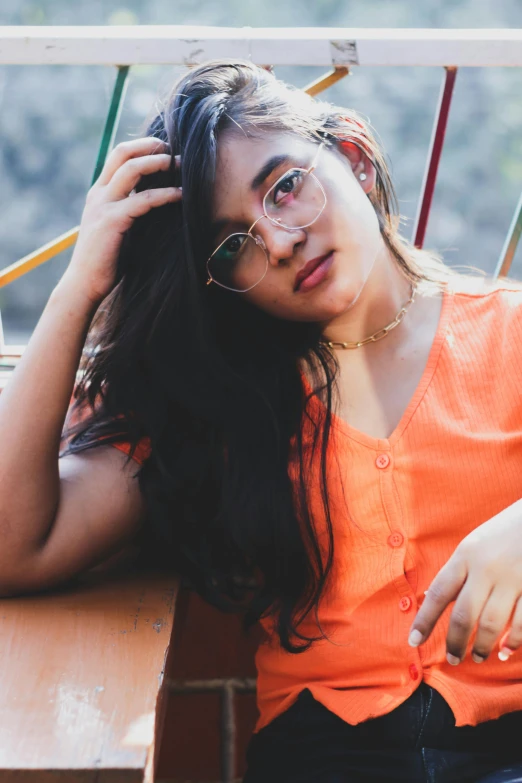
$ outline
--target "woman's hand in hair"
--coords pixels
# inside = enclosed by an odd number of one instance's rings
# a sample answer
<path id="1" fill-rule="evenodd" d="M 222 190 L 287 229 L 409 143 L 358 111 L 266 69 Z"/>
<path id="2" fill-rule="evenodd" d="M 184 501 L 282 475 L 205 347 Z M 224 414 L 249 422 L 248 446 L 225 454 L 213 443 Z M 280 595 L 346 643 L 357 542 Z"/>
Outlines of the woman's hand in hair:
<path id="1" fill-rule="evenodd" d="M 486 660 L 498 642 L 500 660 L 507 660 L 513 651 L 522 646 L 522 500 L 519 500 L 479 526 L 464 538 L 448 561 L 439 572 L 426 592 L 424 600 L 411 628 L 410 643 L 413 647 L 426 641 L 448 605 L 455 600 L 450 619 L 446 642 L 448 662 L 457 665 L 465 656 L 468 645 L 471 639 L 471 657 L 478 663 Z"/>
<path id="2" fill-rule="evenodd" d="M 110 153 L 99 177 L 89 191 L 82 216 L 79 235 L 73 255 L 65 275 L 80 285 L 84 294 L 96 304 L 108 295 L 116 283 L 116 266 L 123 235 L 131 226 L 134 220 L 156 207 L 180 201 L 182 188 L 172 187 L 157 188 L 134 192 L 142 176 L 170 170 L 172 160 L 165 143 L 154 137 L 147 137 L 121 143 Z M 179 166 L 179 157 L 175 162 Z"/>

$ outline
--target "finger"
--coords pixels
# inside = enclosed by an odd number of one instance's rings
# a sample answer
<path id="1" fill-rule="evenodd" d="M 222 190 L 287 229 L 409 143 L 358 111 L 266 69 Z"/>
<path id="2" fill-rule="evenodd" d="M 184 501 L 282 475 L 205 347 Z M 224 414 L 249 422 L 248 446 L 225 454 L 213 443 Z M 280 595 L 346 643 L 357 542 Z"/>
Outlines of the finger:
<path id="1" fill-rule="evenodd" d="M 136 186 L 142 177 L 160 171 L 167 171 L 171 168 L 172 159 L 170 155 L 164 154 L 157 154 L 137 157 L 130 160 L 126 161 L 114 175 L 105 190 L 105 197 L 109 200 L 114 201 L 126 198 Z"/>
<path id="2" fill-rule="evenodd" d="M 472 658 L 477 662 L 481 662 L 487 658 L 491 652 L 496 641 L 510 619 L 517 596 L 513 591 L 496 587 L 491 593 L 479 617 L 476 635 L 473 643 Z"/>
<path id="3" fill-rule="evenodd" d="M 125 204 L 126 212 L 129 216 L 134 219 L 145 214 L 154 208 L 169 203 L 174 203 L 180 201 L 182 197 L 182 188 L 169 187 L 167 188 L 158 188 L 142 191 L 139 193 L 133 194 L 128 199 L 120 203 Z"/>
<path id="4" fill-rule="evenodd" d="M 119 144 L 112 150 L 107 159 L 100 175 L 96 183 L 102 185 L 107 185 L 115 173 L 126 161 L 139 156 L 166 153 L 170 146 L 165 142 L 155 137 L 145 137 L 143 138 L 130 140 Z"/>
<path id="5" fill-rule="evenodd" d="M 499 650 L 498 657 L 503 661 L 508 660 L 511 655 L 522 646 L 522 597 L 517 600 L 511 622 L 511 626 L 499 641 Z"/>
<path id="6" fill-rule="evenodd" d="M 469 577 L 466 581 L 456 600 L 450 619 L 447 636 L 447 661 L 455 666 L 465 657 L 466 651 L 471 634 L 476 625 L 491 592 L 491 586 L 484 579 L 478 580 Z"/>
<path id="7" fill-rule="evenodd" d="M 170 158 L 171 162 L 172 160 L 173 159 L 175 163 L 175 167 L 178 169 L 180 167 L 181 163 L 180 155 L 176 155 Z M 133 190 L 130 192 L 133 193 L 134 191 L 134 187 Z"/>
<path id="8" fill-rule="evenodd" d="M 467 577 L 467 569 L 463 559 L 453 555 L 437 575 L 426 592 L 424 601 L 416 616 L 410 629 L 409 644 L 415 647 L 427 640 L 440 616 L 449 603 L 457 597 Z"/>

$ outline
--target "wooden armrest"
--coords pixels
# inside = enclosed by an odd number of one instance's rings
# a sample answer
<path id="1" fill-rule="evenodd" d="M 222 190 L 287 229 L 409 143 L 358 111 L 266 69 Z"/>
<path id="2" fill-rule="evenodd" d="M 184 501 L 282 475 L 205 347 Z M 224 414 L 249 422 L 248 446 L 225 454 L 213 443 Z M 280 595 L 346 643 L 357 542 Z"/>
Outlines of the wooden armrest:
<path id="1" fill-rule="evenodd" d="M 34 596 L 0 599 L 0 781 L 51 783 L 139 783 L 152 781 L 163 720 L 163 678 L 173 627 L 174 610 L 178 584 L 174 576 L 141 569 L 130 574 L 89 573 L 63 588 Z"/>

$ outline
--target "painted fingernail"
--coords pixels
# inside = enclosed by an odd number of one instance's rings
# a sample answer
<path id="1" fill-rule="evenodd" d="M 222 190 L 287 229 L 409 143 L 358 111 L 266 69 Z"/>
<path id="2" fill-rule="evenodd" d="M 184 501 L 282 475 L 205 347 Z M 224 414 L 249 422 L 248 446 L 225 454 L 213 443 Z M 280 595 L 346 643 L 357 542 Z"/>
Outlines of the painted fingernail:
<path id="1" fill-rule="evenodd" d="M 482 656 L 474 652 L 472 652 L 471 656 L 474 662 L 478 663 L 482 663 L 485 659 L 485 656 Z"/>
<path id="2" fill-rule="evenodd" d="M 506 661 L 512 656 L 515 651 L 507 647 L 502 647 L 499 652 L 498 654 L 498 658 L 502 661 Z"/>
<path id="3" fill-rule="evenodd" d="M 423 638 L 423 634 L 418 630 L 416 629 L 410 632 L 408 642 L 410 646 L 415 647 L 421 643 Z"/>
<path id="4" fill-rule="evenodd" d="M 458 665 L 460 662 L 460 658 L 457 657 L 449 653 L 448 652 L 446 657 L 448 662 L 448 663 L 454 666 Z"/>

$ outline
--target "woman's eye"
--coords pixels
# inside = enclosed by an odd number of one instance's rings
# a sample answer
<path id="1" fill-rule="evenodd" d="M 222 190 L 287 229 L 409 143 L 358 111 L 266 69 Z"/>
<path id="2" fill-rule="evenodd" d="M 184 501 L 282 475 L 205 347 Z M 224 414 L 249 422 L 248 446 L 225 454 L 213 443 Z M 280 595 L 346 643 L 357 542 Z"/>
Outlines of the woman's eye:
<path id="1" fill-rule="evenodd" d="M 238 255 L 241 251 L 245 240 L 245 236 L 233 236 L 223 245 L 221 249 L 221 253 L 228 256 L 234 256 Z"/>
<path id="2" fill-rule="evenodd" d="M 286 196 L 298 190 L 303 174 L 301 171 L 295 170 L 286 175 L 278 184 L 273 193 L 273 200 L 275 204 L 279 203 Z"/>
<path id="3" fill-rule="evenodd" d="M 237 237 L 232 237 L 226 244 L 226 248 L 228 252 L 237 252 L 241 246 L 241 242 L 239 238 Z"/>

